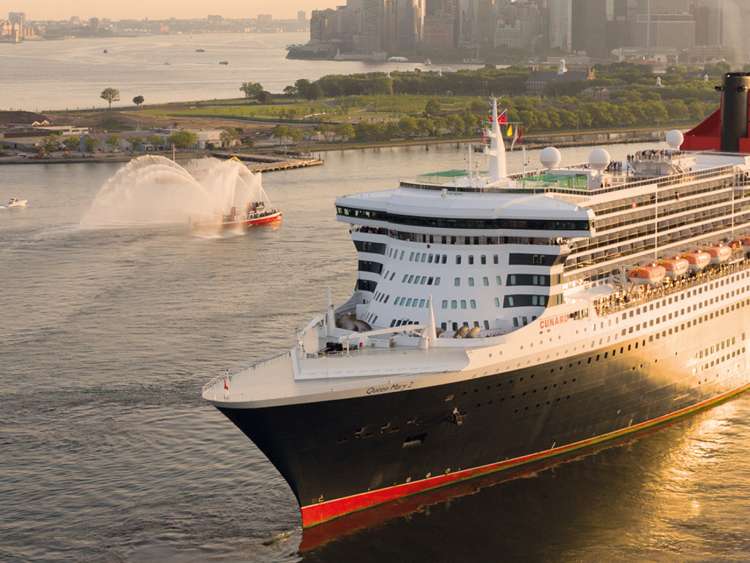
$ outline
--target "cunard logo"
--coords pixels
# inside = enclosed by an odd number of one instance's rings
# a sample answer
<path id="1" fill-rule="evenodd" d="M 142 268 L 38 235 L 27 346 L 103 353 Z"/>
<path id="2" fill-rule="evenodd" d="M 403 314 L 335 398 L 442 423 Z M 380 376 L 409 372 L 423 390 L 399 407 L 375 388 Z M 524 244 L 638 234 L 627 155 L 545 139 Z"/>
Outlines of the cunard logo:
<path id="1" fill-rule="evenodd" d="M 551 328 L 560 324 L 566 323 L 569 319 L 568 315 L 559 315 L 557 316 L 540 320 L 540 327 L 543 329 L 547 328 Z"/>

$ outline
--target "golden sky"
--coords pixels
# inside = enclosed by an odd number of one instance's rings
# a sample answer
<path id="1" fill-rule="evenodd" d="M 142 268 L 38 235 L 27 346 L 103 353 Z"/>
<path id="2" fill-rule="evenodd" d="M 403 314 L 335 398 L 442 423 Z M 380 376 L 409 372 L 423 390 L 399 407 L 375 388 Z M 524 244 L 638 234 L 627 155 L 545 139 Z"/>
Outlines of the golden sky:
<path id="1" fill-rule="evenodd" d="M 7 17 L 9 11 L 24 11 L 29 19 L 67 19 L 72 16 L 87 17 L 105 17 L 114 19 L 127 18 L 149 18 L 156 19 L 170 17 L 187 18 L 204 17 L 209 13 L 236 18 L 255 17 L 259 14 L 269 13 L 280 18 L 295 17 L 297 10 L 304 10 L 309 13 L 312 9 L 333 7 L 339 4 L 344 4 L 346 0 L 212 0 L 208 2 L 199 2 L 195 0 L 129 0 L 121 2 L 103 2 L 99 0 L 0 0 L 0 19 Z"/>

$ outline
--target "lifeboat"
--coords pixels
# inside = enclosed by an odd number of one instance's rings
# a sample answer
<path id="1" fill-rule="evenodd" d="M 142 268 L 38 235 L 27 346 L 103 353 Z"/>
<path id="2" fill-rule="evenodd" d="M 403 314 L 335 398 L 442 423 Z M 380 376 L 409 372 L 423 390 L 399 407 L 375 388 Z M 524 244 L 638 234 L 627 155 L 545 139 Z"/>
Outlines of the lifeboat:
<path id="1" fill-rule="evenodd" d="M 669 278 L 674 279 L 684 276 L 689 270 L 690 264 L 686 259 L 678 257 L 673 258 L 663 259 L 658 261 L 658 265 L 663 267 L 666 271 L 666 274 Z"/>
<path id="2" fill-rule="evenodd" d="M 709 253 L 701 251 L 694 251 L 680 255 L 680 258 L 685 259 L 689 264 L 689 268 L 692 272 L 704 270 L 711 262 L 711 256 Z"/>
<path id="3" fill-rule="evenodd" d="M 732 250 L 729 246 L 717 245 L 719 246 L 707 247 L 706 252 L 711 256 L 710 263 L 714 265 L 718 265 L 723 263 L 730 259 L 732 254 Z"/>
<path id="4" fill-rule="evenodd" d="M 641 266 L 633 269 L 628 272 L 628 279 L 637 285 L 656 285 L 660 283 L 665 279 L 667 272 L 665 268 L 657 264 L 653 264 L 645 266 Z"/>

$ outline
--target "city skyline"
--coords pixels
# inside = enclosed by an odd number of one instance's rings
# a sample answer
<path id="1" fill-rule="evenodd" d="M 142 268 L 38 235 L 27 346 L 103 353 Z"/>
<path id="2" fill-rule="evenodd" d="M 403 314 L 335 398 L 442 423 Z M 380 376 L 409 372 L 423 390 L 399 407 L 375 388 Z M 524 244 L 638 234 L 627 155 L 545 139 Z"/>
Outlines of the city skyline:
<path id="1" fill-rule="evenodd" d="M 270 14 L 277 18 L 294 18 L 300 9 L 309 13 L 315 9 L 333 8 L 342 2 L 335 0 L 255 0 L 248 2 L 237 0 L 216 0 L 209 5 L 183 3 L 176 0 L 162 0 L 158 2 L 149 2 L 142 0 L 135 0 L 125 4 L 102 4 L 93 0 L 65 0 L 61 1 L 43 0 L 1 0 L 0 5 L 0 14 L 11 12 L 24 12 L 30 20 L 65 20 L 75 16 L 83 18 L 93 17 L 115 19 L 131 19 L 198 18 L 205 17 L 209 14 L 215 14 L 230 18 L 254 18 L 259 14 Z"/>

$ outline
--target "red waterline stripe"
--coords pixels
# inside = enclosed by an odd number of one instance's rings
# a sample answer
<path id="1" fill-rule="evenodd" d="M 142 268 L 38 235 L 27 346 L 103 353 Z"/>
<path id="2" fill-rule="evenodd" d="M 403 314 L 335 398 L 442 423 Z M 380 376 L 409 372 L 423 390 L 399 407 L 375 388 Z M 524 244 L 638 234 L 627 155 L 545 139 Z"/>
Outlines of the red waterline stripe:
<path id="1" fill-rule="evenodd" d="M 622 429 L 566 445 L 503 461 L 411 482 L 387 487 L 302 507 L 301 511 L 303 528 L 308 528 L 345 515 L 394 500 L 501 470 L 569 452 L 639 431 L 706 408 L 738 395 L 750 389 L 750 383 L 740 388 L 680 410 Z"/>

